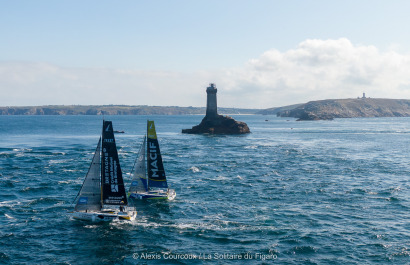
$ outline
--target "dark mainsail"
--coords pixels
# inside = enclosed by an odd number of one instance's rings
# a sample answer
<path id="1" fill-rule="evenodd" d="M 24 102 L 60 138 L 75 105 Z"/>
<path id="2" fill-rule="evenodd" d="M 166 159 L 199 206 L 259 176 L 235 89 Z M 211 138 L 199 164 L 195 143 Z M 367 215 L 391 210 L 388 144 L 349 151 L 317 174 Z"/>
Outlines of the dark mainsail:
<path id="1" fill-rule="evenodd" d="M 147 158 L 148 180 L 148 185 L 151 189 L 151 187 L 164 188 L 168 188 L 167 182 L 161 155 L 157 137 L 155 129 L 154 121 L 148 121 L 147 126 Z"/>
<path id="2" fill-rule="evenodd" d="M 111 121 L 104 121 L 103 124 L 102 139 L 101 162 L 101 172 L 102 194 L 102 200 L 103 204 L 118 205 L 127 205 L 127 201 L 123 179 L 116 146 L 114 136 L 113 126 Z"/>

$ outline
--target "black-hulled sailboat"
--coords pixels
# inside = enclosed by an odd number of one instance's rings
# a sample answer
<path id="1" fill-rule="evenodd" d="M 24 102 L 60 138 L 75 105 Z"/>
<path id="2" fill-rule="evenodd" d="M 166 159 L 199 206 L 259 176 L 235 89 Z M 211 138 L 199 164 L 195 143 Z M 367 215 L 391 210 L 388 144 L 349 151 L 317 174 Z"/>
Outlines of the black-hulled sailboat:
<path id="1" fill-rule="evenodd" d="M 169 189 L 161 155 L 158 141 L 155 128 L 154 121 L 147 121 L 147 134 L 144 138 L 138 156 L 136 160 L 131 174 L 132 176 L 132 180 L 129 192 L 129 198 L 142 199 L 167 199 L 171 200 L 175 198 L 176 194 L 174 189 Z"/>
<path id="2" fill-rule="evenodd" d="M 95 221 L 129 220 L 134 220 L 136 216 L 136 212 L 134 207 L 129 207 L 126 194 L 114 136 L 113 126 L 111 121 L 103 121 L 103 127 L 102 134 L 99 140 L 92 162 L 81 189 L 76 199 L 77 200 L 73 214 L 73 218 L 77 219 Z"/>

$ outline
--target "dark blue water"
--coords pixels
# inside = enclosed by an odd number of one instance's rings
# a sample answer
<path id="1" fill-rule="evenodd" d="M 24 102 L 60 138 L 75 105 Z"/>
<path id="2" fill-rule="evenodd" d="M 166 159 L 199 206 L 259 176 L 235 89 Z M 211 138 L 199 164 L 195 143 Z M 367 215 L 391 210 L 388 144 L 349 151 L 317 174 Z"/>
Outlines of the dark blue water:
<path id="1" fill-rule="evenodd" d="M 98 116 L 0 116 L 0 263 L 9 264 L 164 264 L 240 264 L 246 262 L 252 264 L 410 264 L 410 150 L 410 118 L 340 119 L 332 121 L 301 122 L 268 116 L 235 116 L 236 120 L 246 121 L 253 133 L 243 136 L 210 136 L 181 134 L 181 129 L 190 128 L 200 122 L 203 116 L 114 116 L 105 118 L 112 120 L 115 130 L 125 130 L 125 134 L 116 134 L 122 168 L 125 174 L 130 171 L 146 127 L 146 120 L 154 118 L 170 184 L 177 191 L 177 198 L 170 202 L 137 203 L 138 215 L 136 222 L 91 223 L 72 220 L 67 212 L 72 210 L 72 203 L 79 190 L 92 158 L 102 126 L 102 118 Z"/>

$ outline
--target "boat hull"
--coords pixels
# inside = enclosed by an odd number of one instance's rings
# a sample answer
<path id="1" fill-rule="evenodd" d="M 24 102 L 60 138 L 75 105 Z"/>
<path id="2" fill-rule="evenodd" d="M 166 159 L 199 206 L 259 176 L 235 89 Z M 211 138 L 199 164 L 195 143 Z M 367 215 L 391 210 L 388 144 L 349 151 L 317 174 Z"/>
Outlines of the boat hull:
<path id="1" fill-rule="evenodd" d="M 96 222 L 109 222 L 115 220 L 127 220 L 131 221 L 135 220 L 136 216 L 136 212 L 73 212 L 73 218 L 79 220 L 89 221 Z"/>
<path id="2" fill-rule="evenodd" d="M 129 196 L 129 198 L 134 199 L 138 199 L 145 200 L 143 199 L 152 200 L 173 200 L 176 196 L 176 191 L 171 189 L 167 191 L 155 191 L 141 192 L 131 193 Z"/>

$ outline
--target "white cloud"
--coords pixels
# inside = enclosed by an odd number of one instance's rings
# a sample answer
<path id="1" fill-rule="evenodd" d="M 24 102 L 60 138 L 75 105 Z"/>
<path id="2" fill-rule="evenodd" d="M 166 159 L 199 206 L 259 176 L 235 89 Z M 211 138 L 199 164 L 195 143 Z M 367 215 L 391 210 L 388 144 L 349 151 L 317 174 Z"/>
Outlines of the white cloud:
<path id="1" fill-rule="evenodd" d="M 108 104 L 205 106 L 206 100 L 205 89 L 209 82 L 215 82 L 218 88 L 218 106 L 230 107 L 265 108 L 328 98 L 350 98 L 359 96 L 365 91 L 369 97 L 410 98 L 410 55 L 391 51 L 381 52 L 375 46 L 355 45 L 343 38 L 335 40 L 305 40 L 294 49 L 283 52 L 273 49 L 265 52 L 258 58 L 249 60 L 246 65 L 233 69 L 187 73 L 156 71 L 146 71 L 123 69 L 106 69 L 66 68 L 44 63 L 0 62 L 0 106 L 19 105 L 74 104 Z"/>
<path id="2" fill-rule="evenodd" d="M 246 101 L 251 98 L 256 104 L 264 107 L 281 106 L 287 104 L 300 103 L 312 100 L 331 98 L 351 98 L 359 96 L 365 91 L 368 96 L 375 97 L 398 98 L 410 98 L 410 55 L 401 54 L 391 51 L 382 53 L 375 46 L 354 45 L 347 39 L 342 38 L 337 40 L 307 40 L 299 44 L 297 48 L 284 52 L 280 52 L 274 49 L 267 51 L 258 58 L 250 60 L 243 70 L 237 71 L 235 75 L 230 77 L 237 83 L 229 83 L 229 92 L 233 95 L 237 92 L 243 92 L 244 87 L 248 90 L 247 95 L 240 100 L 242 106 L 253 106 Z"/>

